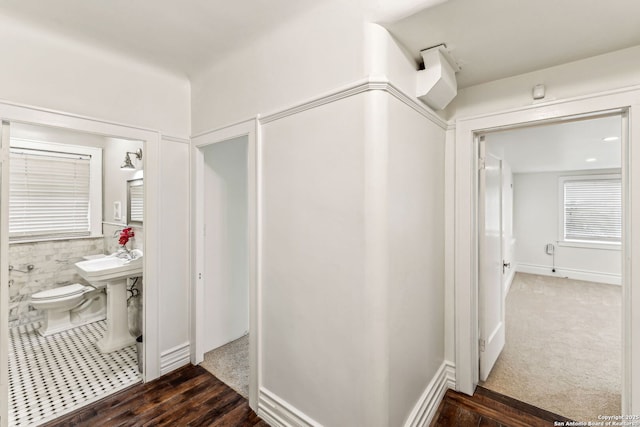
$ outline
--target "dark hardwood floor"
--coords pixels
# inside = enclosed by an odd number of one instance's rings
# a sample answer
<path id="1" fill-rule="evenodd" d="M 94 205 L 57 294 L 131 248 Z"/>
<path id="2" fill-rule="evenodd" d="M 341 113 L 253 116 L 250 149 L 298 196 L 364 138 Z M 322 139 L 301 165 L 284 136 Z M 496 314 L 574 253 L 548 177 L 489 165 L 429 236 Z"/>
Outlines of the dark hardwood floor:
<path id="1" fill-rule="evenodd" d="M 569 419 L 486 389 L 478 386 L 473 397 L 450 390 L 447 391 L 431 424 L 432 427 L 469 427 L 474 426 L 481 427 L 545 427 L 554 426 L 554 421 L 570 421 Z"/>
<path id="2" fill-rule="evenodd" d="M 93 427 L 114 426 L 213 426 L 222 427 L 249 426 L 268 427 L 249 407 L 247 400 L 216 378 L 203 368 L 198 366 L 188 365 L 149 383 L 134 386 L 44 425 L 49 427 L 58 426 L 89 426 Z"/>
<path id="3" fill-rule="evenodd" d="M 184 427 L 188 426 L 247 427 L 268 427 L 267 423 L 262 420 L 250 409 L 247 400 L 199 366 L 188 365 L 149 383 L 136 385 L 46 424 L 47 427 L 62 426 L 76 427 L 147 426 L 161 426 Z M 478 387 L 473 397 L 450 390 L 447 391 L 430 427 L 552 427 L 555 421 L 571 421 L 563 417 L 480 387 Z"/>

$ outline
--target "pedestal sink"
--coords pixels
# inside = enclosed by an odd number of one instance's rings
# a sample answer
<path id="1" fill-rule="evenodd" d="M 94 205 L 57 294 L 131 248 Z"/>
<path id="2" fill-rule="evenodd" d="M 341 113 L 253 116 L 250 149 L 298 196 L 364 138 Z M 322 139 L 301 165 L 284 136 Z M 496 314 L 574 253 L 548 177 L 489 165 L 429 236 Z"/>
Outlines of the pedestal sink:
<path id="1" fill-rule="evenodd" d="M 128 327 L 127 294 L 126 288 L 127 278 L 141 276 L 143 271 L 143 258 L 141 250 L 133 250 L 129 252 L 121 252 L 101 258 L 78 262 L 75 266 L 79 274 L 90 283 L 97 287 L 102 287 L 106 282 L 107 302 L 106 314 L 107 322 L 107 329 L 105 335 L 96 343 L 99 350 L 103 353 L 115 351 L 135 343 L 135 338 L 130 335 Z"/>

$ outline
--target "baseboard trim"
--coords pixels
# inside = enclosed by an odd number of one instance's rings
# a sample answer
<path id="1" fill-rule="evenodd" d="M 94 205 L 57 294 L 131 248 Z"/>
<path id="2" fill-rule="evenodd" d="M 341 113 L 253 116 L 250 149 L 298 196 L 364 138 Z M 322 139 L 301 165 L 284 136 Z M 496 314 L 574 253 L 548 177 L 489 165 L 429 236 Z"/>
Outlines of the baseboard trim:
<path id="1" fill-rule="evenodd" d="M 437 411 L 447 389 L 455 389 L 455 365 L 451 362 L 445 360 L 440 367 L 435 375 L 426 388 L 410 414 L 403 427 L 424 427 L 429 426 Z"/>
<path id="2" fill-rule="evenodd" d="M 272 427 L 322 427 L 322 425 L 309 417 L 262 386 L 259 391 L 258 415 Z"/>
<path id="3" fill-rule="evenodd" d="M 552 266 L 548 266 L 522 263 L 518 263 L 516 267 L 517 272 L 565 278 L 595 282 L 616 285 L 622 285 L 621 275 L 573 269 L 558 267 L 555 268 L 556 272 L 552 272 Z"/>
<path id="4" fill-rule="evenodd" d="M 160 374 L 163 375 L 190 363 L 190 343 L 186 342 L 161 353 L 160 364 Z"/>

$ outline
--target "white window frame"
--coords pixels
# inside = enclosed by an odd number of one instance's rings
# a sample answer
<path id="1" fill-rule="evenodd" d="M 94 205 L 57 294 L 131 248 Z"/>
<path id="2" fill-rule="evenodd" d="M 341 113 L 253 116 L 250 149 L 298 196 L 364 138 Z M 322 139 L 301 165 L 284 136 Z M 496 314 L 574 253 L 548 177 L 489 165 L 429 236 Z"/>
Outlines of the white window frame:
<path id="1" fill-rule="evenodd" d="M 10 148 L 19 148 L 46 151 L 53 151 L 61 153 L 74 154 L 78 154 L 90 156 L 90 180 L 89 221 L 89 226 L 90 234 L 87 236 L 55 236 L 57 237 L 45 236 L 41 237 L 37 236 L 26 238 L 10 238 L 10 243 L 19 243 L 39 241 L 64 240 L 99 237 L 102 236 L 102 158 L 102 148 L 96 147 L 78 145 L 47 142 L 12 137 L 10 140 Z"/>
<path id="2" fill-rule="evenodd" d="M 600 173 L 594 174 L 585 173 L 585 174 L 566 176 L 562 176 L 558 178 L 558 245 L 561 246 L 586 248 L 612 250 L 621 250 L 621 242 L 616 242 L 594 241 L 583 240 L 565 239 L 564 230 L 565 213 L 564 198 L 564 190 L 565 182 L 569 181 L 590 180 L 621 180 L 621 173 L 610 173 L 604 174 Z"/>

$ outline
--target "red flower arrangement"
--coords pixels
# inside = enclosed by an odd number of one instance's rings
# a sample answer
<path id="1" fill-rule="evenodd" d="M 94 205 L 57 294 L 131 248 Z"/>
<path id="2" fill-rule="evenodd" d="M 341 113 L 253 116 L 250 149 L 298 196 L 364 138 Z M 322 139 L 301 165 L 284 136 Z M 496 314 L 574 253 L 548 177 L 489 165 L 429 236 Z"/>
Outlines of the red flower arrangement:
<path id="1" fill-rule="evenodd" d="M 124 228 L 120 233 L 119 240 L 119 244 L 123 246 L 125 246 L 129 240 L 131 238 L 135 236 L 135 234 L 130 226 L 129 228 Z"/>

